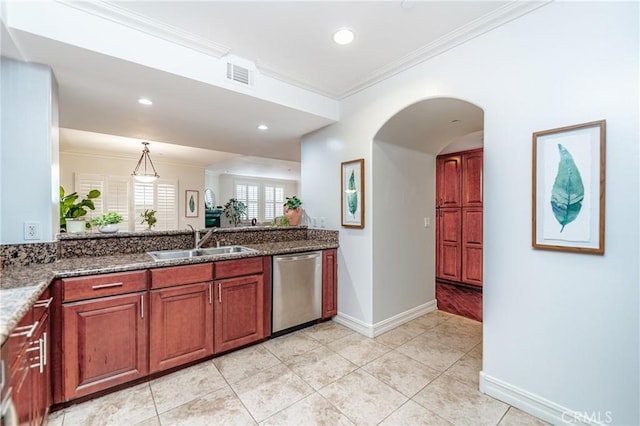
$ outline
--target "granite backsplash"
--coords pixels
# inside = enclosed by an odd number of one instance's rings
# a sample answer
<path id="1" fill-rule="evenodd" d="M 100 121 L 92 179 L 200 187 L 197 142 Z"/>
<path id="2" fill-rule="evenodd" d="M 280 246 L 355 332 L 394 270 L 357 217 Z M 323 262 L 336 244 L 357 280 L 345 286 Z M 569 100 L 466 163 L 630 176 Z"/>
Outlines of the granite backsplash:
<path id="1" fill-rule="evenodd" d="M 19 266 L 50 263 L 60 259 L 87 256 L 102 256 L 143 253 L 150 251 L 173 249 L 186 249 L 194 247 L 194 234 L 187 230 L 165 231 L 121 232 L 114 234 L 87 233 L 83 234 L 59 234 L 56 242 L 24 244 L 0 244 L 0 267 Z M 259 227 L 217 228 L 214 234 L 204 243 L 203 247 L 215 246 L 217 241 L 222 245 L 236 245 L 308 240 L 338 243 L 338 231 L 319 229 L 310 229 L 303 226 L 293 228 Z M 210 229 L 204 229 L 200 231 L 202 237 Z"/>

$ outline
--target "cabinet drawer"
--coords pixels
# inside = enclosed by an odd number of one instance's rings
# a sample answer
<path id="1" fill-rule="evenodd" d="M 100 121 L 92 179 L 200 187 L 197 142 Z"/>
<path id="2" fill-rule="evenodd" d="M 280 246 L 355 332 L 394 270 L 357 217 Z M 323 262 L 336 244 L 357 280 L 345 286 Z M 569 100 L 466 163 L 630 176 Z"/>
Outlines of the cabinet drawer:
<path id="1" fill-rule="evenodd" d="M 75 301 L 79 300 L 127 293 L 146 290 L 147 286 L 147 275 L 146 271 L 131 272 L 97 275 L 85 277 L 69 278 L 62 279 L 63 298 L 63 302 Z"/>
<path id="2" fill-rule="evenodd" d="M 180 266 L 170 267 L 151 270 L 151 288 L 160 288 L 186 284 L 198 283 L 212 280 L 212 263 L 206 263 L 204 264 L 200 264 Z"/>
<path id="3" fill-rule="evenodd" d="M 215 278 L 218 279 L 261 273 L 263 269 L 263 261 L 262 257 L 252 257 L 254 258 L 249 258 L 234 260 L 220 261 L 215 263 Z"/>

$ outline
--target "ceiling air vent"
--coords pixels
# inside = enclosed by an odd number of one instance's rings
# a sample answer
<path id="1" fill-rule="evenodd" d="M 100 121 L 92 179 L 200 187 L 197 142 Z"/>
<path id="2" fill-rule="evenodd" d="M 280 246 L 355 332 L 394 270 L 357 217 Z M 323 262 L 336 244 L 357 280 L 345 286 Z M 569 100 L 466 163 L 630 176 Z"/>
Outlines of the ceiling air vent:
<path id="1" fill-rule="evenodd" d="M 253 73 L 250 69 L 228 62 L 227 65 L 227 79 L 231 80 L 244 85 L 253 86 Z"/>

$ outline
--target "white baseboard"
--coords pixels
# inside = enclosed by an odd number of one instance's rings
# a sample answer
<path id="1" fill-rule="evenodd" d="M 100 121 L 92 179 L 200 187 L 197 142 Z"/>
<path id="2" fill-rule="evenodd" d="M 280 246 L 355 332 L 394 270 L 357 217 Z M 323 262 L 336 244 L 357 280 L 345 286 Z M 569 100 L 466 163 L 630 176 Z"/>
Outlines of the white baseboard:
<path id="1" fill-rule="evenodd" d="M 601 413 L 597 412 L 589 413 L 579 413 L 531 393 L 488 375 L 481 371 L 480 374 L 480 391 L 488 395 L 524 411 L 554 425 L 579 425 L 600 426 L 611 422 L 610 413 Z"/>
<path id="2" fill-rule="evenodd" d="M 368 324 L 357 319 L 340 312 L 333 319 L 334 321 L 368 337 L 373 338 L 409 321 L 437 309 L 437 303 L 435 299 L 424 304 L 401 313 L 375 324 Z"/>

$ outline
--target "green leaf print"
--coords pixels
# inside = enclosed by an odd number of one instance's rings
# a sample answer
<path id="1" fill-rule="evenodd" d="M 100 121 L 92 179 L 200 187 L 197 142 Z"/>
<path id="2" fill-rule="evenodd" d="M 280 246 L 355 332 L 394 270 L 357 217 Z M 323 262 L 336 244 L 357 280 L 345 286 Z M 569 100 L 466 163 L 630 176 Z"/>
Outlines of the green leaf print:
<path id="1" fill-rule="evenodd" d="M 551 199 L 551 206 L 555 217 L 561 226 L 561 233 L 565 226 L 576 219 L 581 209 L 584 196 L 584 188 L 579 170 L 576 165 L 570 152 L 562 145 L 558 143 L 558 147 L 560 154 L 560 161 L 558 166 L 558 170 L 552 190 Z"/>

